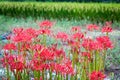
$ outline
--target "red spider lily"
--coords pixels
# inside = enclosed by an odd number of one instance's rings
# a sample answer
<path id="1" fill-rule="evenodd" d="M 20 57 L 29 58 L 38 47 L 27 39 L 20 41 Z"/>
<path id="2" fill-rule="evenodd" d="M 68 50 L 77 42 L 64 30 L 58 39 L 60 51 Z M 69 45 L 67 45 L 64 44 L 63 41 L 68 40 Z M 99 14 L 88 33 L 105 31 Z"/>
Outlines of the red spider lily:
<path id="1" fill-rule="evenodd" d="M 8 54 L 9 53 L 5 53 L 4 57 L 1 59 L 3 67 L 7 67 L 5 66 L 12 64 L 10 63 L 14 61 L 14 57 L 13 56 Z"/>
<path id="2" fill-rule="evenodd" d="M 13 55 L 14 60 L 10 63 L 10 68 L 12 72 L 14 70 L 19 71 L 23 71 L 21 70 L 25 69 L 24 59 L 23 56 L 20 55 L 16 56 Z"/>
<path id="3" fill-rule="evenodd" d="M 32 39 L 34 37 L 29 34 L 25 32 L 22 32 L 24 33 L 20 33 L 19 35 L 14 35 L 12 39 L 14 42 L 30 42 Z"/>
<path id="4" fill-rule="evenodd" d="M 41 29 L 37 31 L 38 36 L 40 34 L 45 34 L 50 35 L 51 31 L 48 29 Z"/>
<path id="5" fill-rule="evenodd" d="M 103 47 L 104 49 L 113 48 L 113 44 L 109 37 L 107 36 L 99 36 L 101 37 L 97 37 L 96 39 L 102 46 L 103 44 Z"/>
<path id="6" fill-rule="evenodd" d="M 41 57 L 37 58 L 39 57 L 35 58 L 33 58 L 30 63 L 32 65 L 30 65 L 32 70 L 41 71 L 48 69 L 50 69 L 50 65 L 46 63 L 43 62 L 40 58 Z M 40 54 L 35 54 L 38 55 Z"/>
<path id="7" fill-rule="evenodd" d="M 68 61 L 68 62 L 63 61 L 63 64 L 61 61 L 61 64 L 56 63 L 52 63 L 50 64 L 52 71 L 56 72 L 57 73 L 61 73 L 63 75 L 69 74 L 73 75 L 75 72 L 73 67 L 72 66 L 71 62 Z"/>
<path id="8" fill-rule="evenodd" d="M 54 58 L 54 54 L 51 50 L 50 52 L 49 49 L 45 48 L 40 52 L 40 58 L 44 60 L 53 60 Z"/>
<path id="9" fill-rule="evenodd" d="M 10 66 L 11 70 L 14 71 L 12 70 L 21 71 L 26 68 L 25 67 L 25 66 L 22 62 L 18 61 L 17 62 L 13 62 Z"/>
<path id="10" fill-rule="evenodd" d="M 89 38 L 85 38 L 87 39 L 83 39 L 82 46 L 87 50 L 93 50 L 91 46 L 92 44 L 93 46 L 94 40 L 93 40 Z"/>
<path id="11" fill-rule="evenodd" d="M 103 50 L 103 45 L 100 43 L 98 41 L 87 38 L 88 39 L 84 39 L 82 43 L 82 46 L 87 50 L 91 50 L 89 51 L 96 50 Z"/>
<path id="12" fill-rule="evenodd" d="M 111 32 L 112 32 L 113 28 L 112 30 L 112 27 L 106 26 L 104 27 L 103 27 L 101 31 L 104 32 L 108 32 L 106 33 Z"/>
<path id="13" fill-rule="evenodd" d="M 91 54 L 88 52 L 82 52 L 82 56 L 88 58 L 86 59 L 91 60 Z"/>
<path id="14" fill-rule="evenodd" d="M 103 73 L 99 71 L 97 72 L 98 71 L 93 71 L 90 75 L 90 80 L 104 80 L 105 76 L 106 77 Z"/>
<path id="15" fill-rule="evenodd" d="M 80 30 L 80 26 L 76 26 L 72 27 L 71 31 L 74 32 L 80 32 L 81 28 Z"/>
<path id="16" fill-rule="evenodd" d="M 87 29 L 90 31 L 97 30 L 100 28 L 96 25 L 94 24 L 91 24 L 87 25 Z"/>
<path id="17" fill-rule="evenodd" d="M 72 36 L 73 39 L 78 39 L 76 40 L 80 41 L 80 39 L 84 38 L 84 34 L 80 32 L 76 32 L 78 33 L 74 33 Z"/>
<path id="18" fill-rule="evenodd" d="M 55 56 L 58 57 L 62 57 L 60 56 L 65 57 L 65 53 L 63 49 L 58 50 L 57 48 L 55 51 Z"/>
<path id="19" fill-rule="evenodd" d="M 14 34 L 19 34 L 25 29 L 21 28 L 14 28 L 13 31 Z"/>
<path id="20" fill-rule="evenodd" d="M 64 32 L 58 32 L 56 36 L 57 39 L 61 39 L 63 41 L 67 41 L 68 39 L 68 34 Z"/>
<path id="21" fill-rule="evenodd" d="M 72 48 L 75 47 L 80 48 L 80 42 L 76 41 L 70 39 L 69 41 L 68 39 L 68 43 Z"/>
<path id="22" fill-rule="evenodd" d="M 37 52 L 39 52 L 45 48 L 44 46 L 39 44 L 36 44 L 31 47 L 33 51 L 34 50 Z"/>
<path id="23" fill-rule="evenodd" d="M 4 67 L 9 66 L 11 70 L 12 71 L 17 70 L 18 71 L 22 71 L 25 67 L 25 65 L 23 63 L 23 59 L 14 55 L 7 55 L 5 56 L 3 57 L 5 58 L 2 58 L 3 65 Z"/>
<path id="24" fill-rule="evenodd" d="M 22 43 L 20 51 L 26 51 L 30 49 L 31 49 L 31 47 L 30 43 Z"/>
<path id="25" fill-rule="evenodd" d="M 107 26 L 111 27 L 112 23 L 111 21 L 108 21 L 104 24 Z"/>
<path id="26" fill-rule="evenodd" d="M 25 30 L 25 33 L 27 33 L 34 38 L 35 37 L 37 37 L 36 30 L 32 28 L 29 28 Z"/>
<path id="27" fill-rule="evenodd" d="M 7 43 L 9 44 L 5 44 L 5 47 L 4 45 L 3 49 L 8 50 L 16 50 L 16 47 L 14 43 Z"/>
<path id="28" fill-rule="evenodd" d="M 47 20 L 40 22 L 38 25 L 42 28 L 47 28 L 48 29 L 52 27 L 54 23 L 48 20 Z"/>
<path id="29" fill-rule="evenodd" d="M 61 63 L 61 68 L 60 66 L 62 74 L 69 74 L 73 75 L 75 72 L 73 66 L 72 68 L 72 64 L 71 60 L 67 59 L 69 58 L 64 58 Z"/>

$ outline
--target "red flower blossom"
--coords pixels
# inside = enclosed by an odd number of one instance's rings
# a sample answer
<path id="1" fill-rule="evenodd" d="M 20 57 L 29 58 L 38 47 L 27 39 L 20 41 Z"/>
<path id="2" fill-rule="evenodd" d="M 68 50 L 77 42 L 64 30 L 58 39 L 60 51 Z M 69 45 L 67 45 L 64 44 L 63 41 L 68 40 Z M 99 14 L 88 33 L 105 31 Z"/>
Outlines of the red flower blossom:
<path id="1" fill-rule="evenodd" d="M 3 49 L 8 50 L 16 50 L 16 47 L 14 43 L 7 43 L 9 44 L 5 44 L 5 47 L 4 45 Z"/>
<path id="2" fill-rule="evenodd" d="M 36 30 L 32 28 L 29 28 L 25 30 L 25 33 L 27 33 L 34 38 L 37 37 Z"/>
<path id="3" fill-rule="evenodd" d="M 20 34 L 23 30 L 23 28 L 14 28 L 13 31 L 14 34 Z"/>
<path id="4" fill-rule="evenodd" d="M 103 47 L 104 49 L 113 48 L 113 44 L 109 37 L 107 36 L 99 36 L 101 37 L 97 37 L 96 39 L 102 46 L 103 44 Z"/>
<path id="5" fill-rule="evenodd" d="M 44 60 L 53 60 L 54 58 L 54 53 L 50 51 L 48 50 L 50 49 L 45 48 L 41 51 L 40 56 L 40 58 Z"/>
<path id="6" fill-rule="evenodd" d="M 14 70 L 18 71 L 22 71 L 25 67 L 23 63 L 18 61 L 17 62 L 13 62 L 10 66 L 11 70 L 13 71 Z"/>
<path id="7" fill-rule="evenodd" d="M 103 50 L 103 45 L 100 43 L 98 41 L 87 38 L 88 39 L 84 39 L 82 43 L 82 46 L 87 50 L 91 50 L 89 51 L 96 50 Z"/>
<path id="8" fill-rule="evenodd" d="M 40 21 L 39 26 L 42 28 L 46 28 L 47 29 L 52 27 L 53 26 L 53 22 L 49 21 L 50 20 L 46 20 L 41 22 Z"/>
<path id="9" fill-rule="evenodd" d="M 65 54 L 65 51 L 64 53 L 63 49 L 58 50 L 57 48 L 55 51 L 55 55 L 56 57 L 60 57 L 63 56 L 64 58 Z"/>
<path id="10" fill-rule="evenodd" d="M 104 80 L 105 76 L 106 77 L 103 73 L 99 71 L 97 72 L 98 71 L 93 71 L 90 75 L 90 80 Z"/>
<path id="11" fill-rule="evenodd" d="M 111 32 L 112 32 L 112 27 L 106 26 L 104 27 L 103 27 L 101 31 L 104 32 L 108 32 L 106 33 Z"/>
<path id="12" fill-rule="evenodd" d="M 3 59 L 2 58 L 3 63 L 2 63 L 5 68 L 7 64 L 10 68 L 12 72 L 14 70 L 21 71 L 25 68 L 25 65 L 23 63 L 23 59 L 18 56 L 14 55 L 5 55 Z"/>
<path id="13" fill-rule="evenodd" d="M 88 58 L 89 61 L 91 58 L 91 54 L 87 52 L 82 52 L 82 56 Z"/>
<path id="14" fill-rule="evenodd" d="M 79 32 L 81 30 L 80 27 L 81 26 L 76 26 L 72 27 L 71 31 L 74 32 Z"/>
<path id="15" fill-rule="evenodd" d="M 97 30 L 100 28 L 96 25 L 94 24 L 91 24 L 87 25 L 87 29 L 90 31 Z"/>
<path id="16" fill-rule="evenodd" d="M 81 38 L 82 39 L 84 36 L 84 34 L 80 32 L 76 32 L 78 33 L 74 33 L 72 36 L 73 39 L 77 39 L 79 42 Z"/>
<path id="17" fill-rule="evenodd" d="M 50 35 L 51 31 L 48 29 L 41 29 L 37 31 L 38 36 L 40 34 L 45 34 Z"/>
<path id="18" fill-rule="evenodd" d="M 62 41 L 66 41 L 68 38 L 68 34 L 67 34 L 64 32 L 58 32 L 56 36 L 57 39 L 61 39 Z"/>
<path id="19" fill-rule="evenodd" d="M 28 42 L 29 40 L 29 43 L 32 39 L 34 37 L 29 34 L 25 32 L 23 32 L 17 35 L 14 35 L 12 39 L 14 42 Z"/>
<path id="20" fill-rule="evenodd" d="M 80 42 L 72 40 L 68 40 L 68 44 L 73 48 L 74 47 L 80 48 Z"/>

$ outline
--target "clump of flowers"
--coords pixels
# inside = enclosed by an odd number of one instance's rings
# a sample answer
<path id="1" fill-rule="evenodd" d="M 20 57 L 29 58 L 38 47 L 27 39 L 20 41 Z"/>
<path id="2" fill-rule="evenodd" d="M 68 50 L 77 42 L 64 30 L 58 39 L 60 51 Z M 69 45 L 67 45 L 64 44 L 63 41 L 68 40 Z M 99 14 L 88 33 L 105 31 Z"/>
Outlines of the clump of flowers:
<path id="1" fill-rule="evenodd" d="M 59 32 L 55 34 L 51 29 L 54 24 L 55 23 L 48 20 L 46 20 L 41 22 L 37 25 L 41 28 L 37 29 L 29 28 L 26 29 L 22 28 L 15 28 L 13 29 L 13 33 L 10 37 L 9 35 L 8 43 L 3 46 L 4 52 L 4 56 L 1 60 L 3 65 L 6 70 L 7 74 L 6 78 L 8 79 L 6 80 L 11 80 L 12 75 L 11 77 L 10 73 L 14 75 L 15 80 L 32 80 L 30 79 L 37 80 L 70 80 L 79 80 L 77 79 L 84 80 L 103 80 L 105 77 L 104 71 L 105 65 L 106 54 L 108 49 L 112 49 L 113 48 L 113 44 L 108 35 L 108 33 L 112 31 L 111 25 L 107 23 L 102 29 L 102 33 L 106 31 L 106 34 L 102 36 L 99 36 L 95 38 L 92 38 L 86 37 L 87 33 L 86 31 L 84 32 L 81 31 L 80 26 L 76 26 L 72 27 L 70 31 L 73 31 L 69 34 L 65 32 Z M 88 31 L 98 30 L 100 29 L 98 25 L 92 24 L 91 24 L 87 26 Z M 55 40 L 52 44 L 47 45 L 48 38 L 46 37 L 50 37 Z M 67 47 L 67 50 L 64 49 L 64 47 Z M 58 43 L 61 42 L 61 44 Z"/>

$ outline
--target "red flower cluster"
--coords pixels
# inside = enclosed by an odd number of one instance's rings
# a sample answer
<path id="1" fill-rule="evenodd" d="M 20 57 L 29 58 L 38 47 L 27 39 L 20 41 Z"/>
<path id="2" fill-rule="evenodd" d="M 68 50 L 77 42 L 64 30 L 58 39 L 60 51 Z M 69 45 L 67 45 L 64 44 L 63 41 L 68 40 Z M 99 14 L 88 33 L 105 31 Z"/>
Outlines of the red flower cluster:
<path id="1" fill-rule="evenodd" d="M 14 43 L 7 43 L 9 44 L 5 44 L 5 47 L 4 45 L 3 49 L 8 50 L 16 50 L 16 47 Z"/>
<path id="2" fill-rule="evenodd" d="M 54 23 L 48 20 L 44 20 L 46 21 L 43 21 L 38 24 L 41 28 L 46 28 L 44 29 L 48 28 L 47 29 L 52 27 Z"/>
<path id="3" fill-rule="evenodd" d="M 48 72 L 51 79 L 52 73 L 56 73 L 56 79 L 54 80 L 57 80 L 60 75 L 61 80 L 63 78 L 67 78 L 70 74 L 71 78 L 75 76 L 74 80 L 75 79 L 77 79 L 77 75 L 81 72 L 81 68 L 83 73 L 82 76 L 84 76 L 85 80 L 90 78 L 90 80 L 102 80 L 106 77 L 105 76 L 102 72 L 99 71 L 103 70 L 102 66 L 98 67 L 97 64 L 99 63 L 103 65 L 104 65 L 103 62 L 105 57 L 106 56 L 102 55 L 105 50 L 106 52 L 108 48 L 113 48 L 113 44 L 109 37 L 107 36 L 99 36 L 93 39 L 89 38 L 86 38 L 87 33 L 81 31 L 79 26 L 73 26 L 71 30 L 72 32 L 68 34 L 65 32 L 58 32 L 57 34 L 53 33 L 50 29 L 53 25 L 53 22 L 46 20 L 40 23 L 39 22 L 40 29 L 37 30 L 32 28 L 22 29 L 24 28 L 15 28 L 13 31 L 14 34 L 11 35 L 9 39 L 9 43 L 4 46 L 3 49 L 5 49 L 5 53 L 3 58 L 2 59 L 2 63 L 5 68 L 10 70 L 14 75 L 19 80 L 24 77 L 25 78 L 21 80 L 23 80 L 30 76 L 28 75 L 30 74 L 34 75 L 34 80 L 45 79 L 47 79 L 44 72 Z M 91 24 L 87 26 L 87 29 L 91 31 L 94 30 L 98 30 L 99 28 L 96 24 Z M 110 28 L 110 24 L 106 23 L 105 29 L 104 27 L 102 31 L 103 32 L 110 32 L 113 30 Z M 52 43 L 46 43 L 48 42 L 48 38 L 46 37 L 49 37 L 49 41 L 53 39 Z M 93 71 L 90 75 L 89 71 Z"/>
<path id="4" fill-rule="evenodd" d="M 96 25 L 94 24 L 91 24 L 87 25 L 87 29 L 90 31 L 97 30 L 100 28 Z"/>
<path id="5" fill-rule="evenodd" d="M 101 72 L 93 71 L 90 75 L 90 80 L 104 80 L 104 79 L 106 76 Z"/>
<path id="6" fill-rule="evenodd" d="M 74 32 L 80 32 L 81 28 L 80 30 L 80 26 L 76 26 L 72 27 L 71 31 Z"/>

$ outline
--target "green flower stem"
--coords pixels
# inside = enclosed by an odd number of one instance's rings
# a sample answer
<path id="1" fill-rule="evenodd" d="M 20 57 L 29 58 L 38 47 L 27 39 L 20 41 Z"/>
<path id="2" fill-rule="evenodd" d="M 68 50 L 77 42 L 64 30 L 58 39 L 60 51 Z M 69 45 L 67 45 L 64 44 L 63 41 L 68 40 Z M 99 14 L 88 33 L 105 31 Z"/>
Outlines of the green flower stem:
<path id="1" fill-rule="evenodd" d="M 50 79 L 48 80 L 52 80 L 52 70 L 50 68 L 49 72 L 50 76 Z"/>
<path id="2" fill-rule="evenodd" d="M 44 69 L 42 72 L 42 80 L 44 80 Z"/>
<path id="3" fill-rule="evenodd" d="M 68 74 L 66 74 L 66 80 L 68 80 Z"/>
<path id="4" fill-rule="evenodd" d="M 6 66 L 7 72 L 7 80 L 10 80 L 10 75 L 9 72 L 10 74 L 9 70 L 8 65 Z"/>
<path id="5" fill-rule="evenodd" d="M 43 38 L 43 43 L 46 47 L 47 42 L 46 44 L 47 38 L 47 37 L 44 33 Z"/>
<path id="6" fill-rule="evenodd" d="M 20 43 L 18 41 L 18 54 L 20 54 Z"/>

